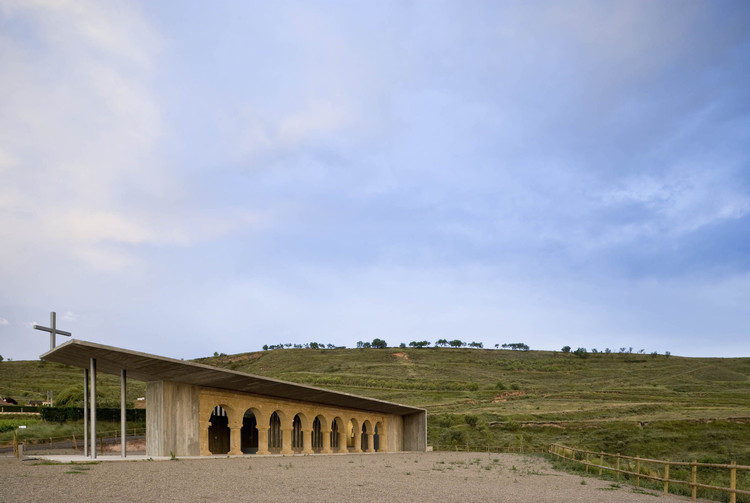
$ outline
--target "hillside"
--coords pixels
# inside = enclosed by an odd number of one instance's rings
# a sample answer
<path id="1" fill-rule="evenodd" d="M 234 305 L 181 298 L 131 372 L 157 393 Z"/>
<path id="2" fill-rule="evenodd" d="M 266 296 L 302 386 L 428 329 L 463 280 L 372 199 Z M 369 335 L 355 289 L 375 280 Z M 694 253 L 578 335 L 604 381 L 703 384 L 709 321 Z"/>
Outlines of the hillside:
<path id="1" fill-rule="evenodd" d="M 428 410 L 429 439 L 432 444 L 493 445 L 511 449 L 541 449 L 553 440 L 591 448 L 632 454 L 725 459 L 750 462 L 750 376 L 750 358 L 717 359 L 633 354 L 589 354 L 586 358 L 558 352 L 434 348 L 384 349 L 286 349 L 198 359 L 201 363 L 423 407 Z M 21 398 L 42 398 L 49 388 L 59 397 L 71 394 L 82 387 L 80 370 L 42 362 L 1 362 L 0 367 L 0 394 Z M 109 376 L 98 385 L 103 395 L 116 400 L 120 388 L 116 377 Z M 131 383 L 128 399 L 143 395 L 143 383 Z"/>

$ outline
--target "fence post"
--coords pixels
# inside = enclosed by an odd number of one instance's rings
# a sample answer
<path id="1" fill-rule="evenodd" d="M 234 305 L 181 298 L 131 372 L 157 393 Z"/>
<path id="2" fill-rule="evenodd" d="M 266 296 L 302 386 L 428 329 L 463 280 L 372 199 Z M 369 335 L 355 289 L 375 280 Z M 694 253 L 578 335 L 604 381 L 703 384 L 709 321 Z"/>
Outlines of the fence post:
<path id="1" fill-rule="evenodd" d="M 599 468 L 599 476 L 601 477 L 603 472 L 603 468 L 604 452 L 602 451 L 600 451 L 600 456 L 599 463 L 600 467 Z"/>
<path id="2" fill-rule="evenodd" d="M 697 497 L 697 460 L 693 460 L 692 465 L 692 475 L 691 479 L 692 479 L 691 485 L 692 491 L 691 490 L 692 496 L 692 500 L 696 501 Z"/>
<path id="3" fill-rule="evenodd" d="M 76 451 L 78 450 L 76 436 L 74 435 L 73 434 L 74 451 Z"/>
<path id="4" fill-rule="evenodd" d="M 620 461 L 621 463 L 620 453 L 617 453 L 616 458 L 616 479 L 619 483 L 620 477 Z"/>
<path id="5" fill-rule="evenodd" d="M 586 451 L 585 454 L 585 470 L 587 474 L 589 471 L 589 451 Z"/>
<path id="6" fill-rule="evenodd" d="M 636 477 L 636 487 L 640 487 L 640 457 L 636 455 L 636 465 L 635 470 L 636 474 L 635 479 Z"/>
<path id="7" fill-rule="evenodd" d="M 736 503 L 736 474 L 737 470 L 735 466 L 737 461 L 731 461 L 732 468 L 730 470 L 730 487 L 731 491 L 730 496 L 730 503 Z"/>
<path id="8" fill-rule="evenodd" d="M 665 466 L 664 475 L 664 494 L 668 496 L 669 488 L 669 481 L 670 467 L 669 460 L 667 460 L 667 462 Z"/>

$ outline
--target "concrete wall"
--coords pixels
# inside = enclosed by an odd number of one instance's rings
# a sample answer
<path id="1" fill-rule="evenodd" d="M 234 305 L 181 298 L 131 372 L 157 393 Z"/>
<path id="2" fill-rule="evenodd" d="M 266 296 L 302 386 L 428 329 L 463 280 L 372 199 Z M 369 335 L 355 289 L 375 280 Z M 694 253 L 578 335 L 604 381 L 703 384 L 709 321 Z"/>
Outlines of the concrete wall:
<path id="1" fill-rule="evenodd" d="M 399 452 L 403 450 L 403 418 L 400 416 L 389 416 L 390 418 L 386 425 L 387 437 L 387 443 L 388 441 L 387 450 L 390 452 Z"/>
<path id="2" fill-rule="evenodd" d="M 194 386 L 166 381 L 147 382 L 146 391 L 147 406 L 146 417 L 146 450 L 148 456 L 195 456 L 200 455 L 200 447 L 199 396 L 198 389 Z"/>
<path id="3" fill-rule="evenodd" d="M 421 412 L 409 415 L 403 417 L 403 451 L 425 451 L 427 444 L 427 433 L 426 412 Z"/>

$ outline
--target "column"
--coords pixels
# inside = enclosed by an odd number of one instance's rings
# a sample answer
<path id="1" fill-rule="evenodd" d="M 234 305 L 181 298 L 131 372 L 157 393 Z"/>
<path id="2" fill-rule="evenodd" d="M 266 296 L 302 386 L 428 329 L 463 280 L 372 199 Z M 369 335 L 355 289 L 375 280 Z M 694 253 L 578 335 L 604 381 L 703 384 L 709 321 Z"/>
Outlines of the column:
<path id="1" fill-rule="evenodd" d="M 347 442 L 347 438 L 346 427 L 343 426 L 339 429 L 338 434 L 339 443 L 338 452 L 341 453 L 348 453 Z"/>
<path id="2" fill-rule="evenodd" d="M 258 448 L 257 455 L 266 455 L 271 453 L 268 449 L 268 429 L 260 427 L 258 429 Z M 260 421 L 260 417 L 255 420 Z M 269 421 L 265 421 L 266 426 Z M 258 425 L 261 425 L 259 421 Z"/>
<path id="3" fill-rule="evenodd" d="M 367 442 L 367 445 L 366 452 L 375 452 L 374 445 L 374 436 L 371 432 L 366 432 L 365 434 Z"/>
<path id="4" fill-rule="evenodd" d="M 126 439 L 127 434 L 126 431 L 127 426 L 126 403 L 126 370 L 121 368 L 121 457 L 125 459 L 127 450 Z"/>
<path id="5" fill-rule="evenodd" d="M 84 429 L 84 456 L 89 457 L 89 447 L 88 443 L 89 431 L 88 419 L 89 415 L 88 399 L 89 389 L 89 370 L 85 368 L 84 371 L 84 405 L 83 409 Z"/>
<path id="6" fill-rule="evenodd" d="M 241 444 L 241 435 L 242 421 L 238 422 L 232 422 L 228 425 L 230 430 L 230 449 L 228 453 L 230 455 L 242 455 Z"/>
<path id="7" fill-rule="evenodd" d="M 330 429 L 326 430 L 321 430 L 321 435 L 322 433 L 323 438 L 321 453 L 327 454 L 332 452 L 331 447 L 331 430 Z"/>
<path id="8" fill-rule="evenodd" d="M 314 452 L 312 448 L 312 439 L 311 437 L 312 433 L 312 429 L 302 429 L 302 447 L 301 454 L 313 454 Z"/>
<path id="9" fill-rule="evenodd" d="M 285 429 L 283 428 L 281 429 L 282 439 L 282 448 L 280 452 L 282 454 L 293 454 L 292 443 L 292 428 Z"/>
<path id="10" fill-rule="evenodd" d="M 353 452 L 358 452 L 356 453 L 362 452 L 361 445 L 361 439 L 362 435 L 361 430 L 360 428 L 354 428 L 354 441 Z"/>
<path id="11" fill-rule="evenodd" d="M 91 457 L 95 460 L 97 456 L 96 451 L 96 374 L 96 359 L 92 357 L 90 360 L 90 441 Z"/>

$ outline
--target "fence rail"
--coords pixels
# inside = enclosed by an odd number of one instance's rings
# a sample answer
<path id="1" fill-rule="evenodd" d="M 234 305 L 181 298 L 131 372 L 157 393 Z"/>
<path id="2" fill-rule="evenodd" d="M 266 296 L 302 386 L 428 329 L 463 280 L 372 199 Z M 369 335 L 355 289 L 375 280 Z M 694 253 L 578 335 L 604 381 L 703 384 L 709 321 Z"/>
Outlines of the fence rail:
<path id="1" fill-rule="evenodd" d="M 606 471 L 614 473 L 618 482 L 622 474 L 632 476 L 635 480 L 636 487 L 640 487 L 640 479 L 645 479 L 663 483 L 664 494 L 669 494 L 669 484 L 685 485 L 691 489 L 692 500 L 697 500 L 697 489 L 711 490 L 729 493 L 731 503 L 736 503 L 737 494 L 750 496 L 750 491 L 737 488 L 737 471 L 750 473 L 750 466 L 742 465 L 737 465 L 734 461 L 729 464 L 699 463 L 695 460 L 691 462 L 679 462 L 628 456 L 579 449 L 559 444 L 551 444 L 548 451 L 553 457 L 583 464 L 588 472 L 590 468 L 597 469 L 600 476 Z M 719 486 L 698 482 L 698 468 L 717 470 L 729 470 L 729 487 Z M 690 480 L 672 479 L 669 472 L 671 467 L 690 468 Z M 661 471 L 655 473 L 645 468 L 643 464 L 649 464 L 661 466 Z"/>

